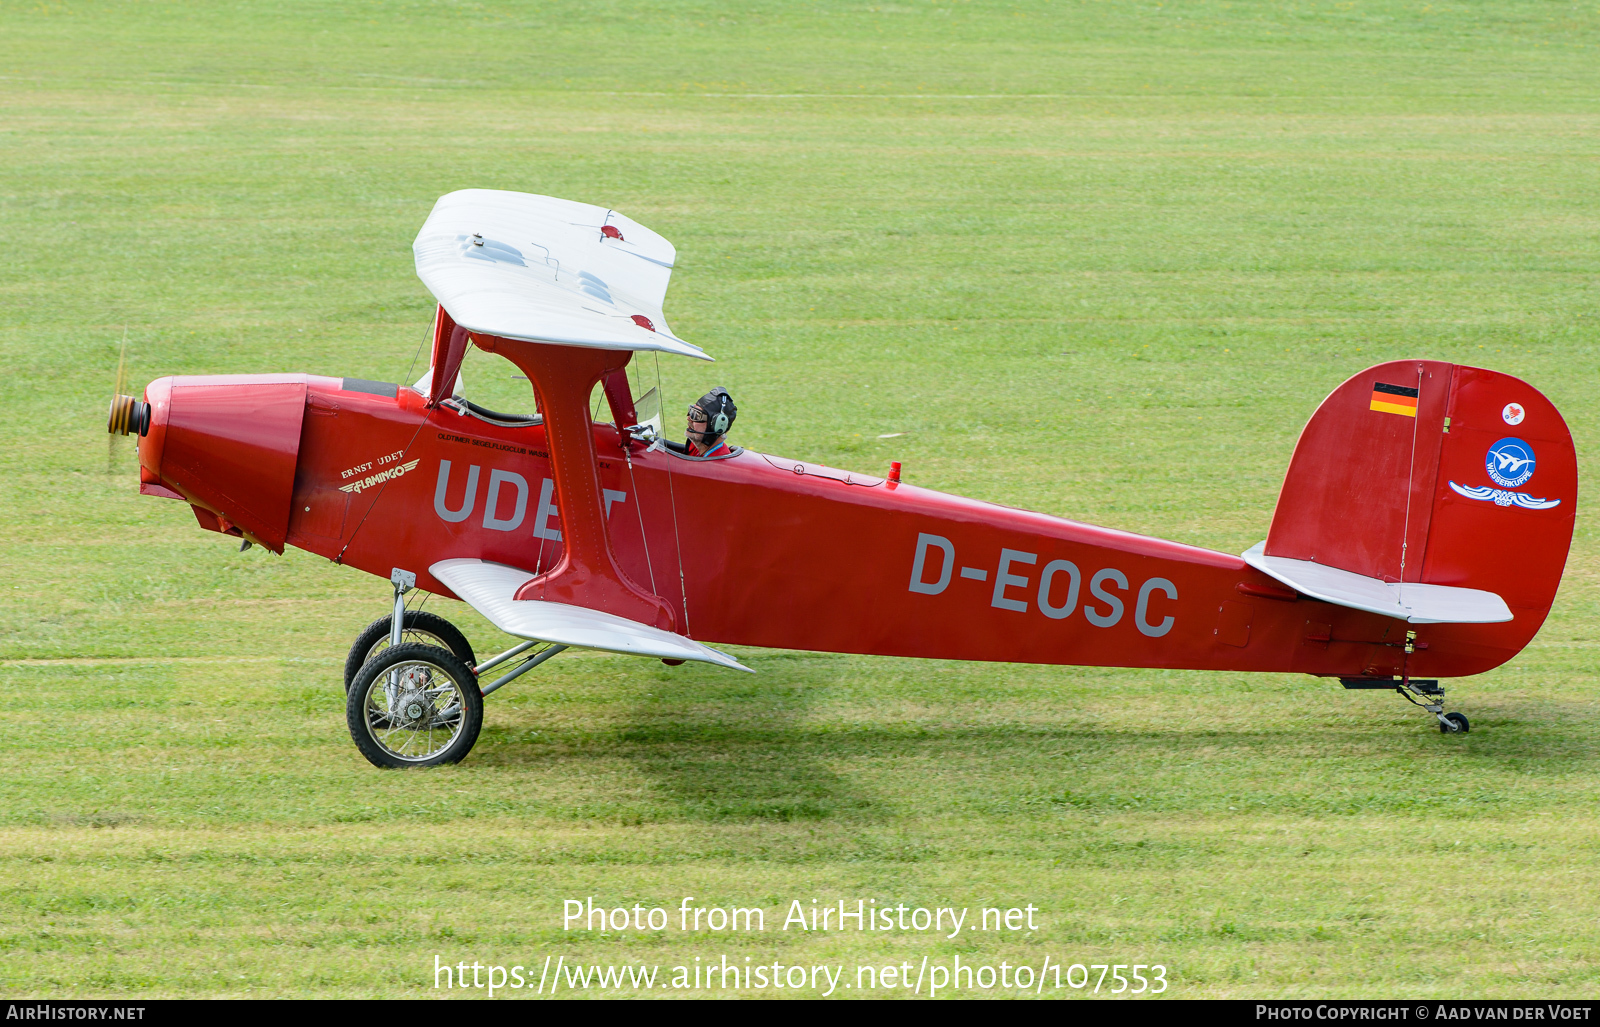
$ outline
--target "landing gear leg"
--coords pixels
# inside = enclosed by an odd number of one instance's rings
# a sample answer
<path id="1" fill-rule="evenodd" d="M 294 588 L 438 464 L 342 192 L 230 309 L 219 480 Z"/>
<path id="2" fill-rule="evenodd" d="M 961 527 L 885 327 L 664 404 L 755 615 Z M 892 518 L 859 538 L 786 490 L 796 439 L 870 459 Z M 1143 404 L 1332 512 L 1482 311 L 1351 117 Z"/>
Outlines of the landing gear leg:
<path id="1" fill-rule="evenodd" d="M 402 642 L 405 608 L 404 595 L 415 587 L 416 577 L 414 572 L 406 571 L 397 567 L 392 569 L 391 580 L 394 587 L 394 609 L 391 621 L 391 629 L 390 646 L 399 646 Z"/>
<path id="2" fill-rule="evenodd" d="M 1426 710 L 1438 720 L 1441 733 L 1467 733 L 1471 727 L 1465 715 L 1458 712 L 1443 713 L 1444 690 L 1436 680 L 1425 681 L 1402 678 L 1396 689 L 1410 701 Z"/>
<path id="3" fill-rule="evenodd" d="M 441 616 L 421 609 L 404 610 L 403 620 L 392 615 L 377 619 L 363 629 L 350 648 L 344 667 L 344 686 L 347 693 L 360 670 L 384 649 L 395 645 L 395 624 L 402 624 L 402 636 L 399 644 L 420 643 L 448 650 L 469 667 L 477 663 L 471 644 L 457 627 Z M 396 568 L 390 578 L 395 588 L 397 609 L 403 606 L 405 593 L 414 587 L 415 575 Z"/>
<path id="4" fill-rule="evenodd" d="M 395 649 L 401 645 L 403 636 L 405 608 L 405 595 L 415 587 L 416 574 L 396 567 L 391 570 L 391 580 L 394 590 L 394 609 L 391 617 L 390 648 Z M 390 670 L 383 687 L 389 709 L 393 710 L 399 694 L 399 673 Z M 378 709 L 373 715 L 380 720 L 385 715 Z"/>

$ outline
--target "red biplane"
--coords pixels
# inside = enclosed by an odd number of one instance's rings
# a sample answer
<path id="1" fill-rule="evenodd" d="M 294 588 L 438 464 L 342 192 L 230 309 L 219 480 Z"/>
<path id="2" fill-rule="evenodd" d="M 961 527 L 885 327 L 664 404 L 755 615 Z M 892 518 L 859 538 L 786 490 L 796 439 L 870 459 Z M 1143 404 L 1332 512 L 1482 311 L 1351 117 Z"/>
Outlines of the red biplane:
<path id="1" fill-rule="evenodd" d="M 676 251 L 665 239 L 610 209 L 521 193 L 466 190 L 440 198 L 414 244 L 417 273 L 438 300 L 429 372 L 415 386 L 303 374 L 166 377 L 112 404 L 111 432 L 137 433 L 142 493 L 190 503 L 201 526 L 280 553 L 289 544 L 391 580 L 394 612 L 359 635 L 346 666 L 348 724 L 358 749 L 377 766 L 453 763 L 468 754 L 482 726 L 483 697 L 568 647 L 746 669 L 702 640 L 761 647 L 963 660 L 1302 673 L 1339 678 L 1346 687 L 1393 689 L 1435 715 L 1443 732 L 1467 731 L 1463 715 L 1445 712 L 1437 678 L 1480 674 L 1516 656 L 1549 613 L 1573 534 L 1578 472 L 1572 438 L 1559 412 L 1532 386 L 1506 374 L 1427 359 L 1382 363 L 1342 383 L 1318 408 L 1297 443 L 1266 541 L 1237 556 L 952 496 L 884 478 L 739 449 L 700 459 L 663 440 L 659 416 L 641 415 L 624 369 L 638 351 L 709 357 L 672 333 L 661 310 Z M 456 393 L 467 345 L 507 357 L 533 384 L 536 415 L 498 414 Z M 411 588 L 466 602 L 520 643 L 480 663 L 460 631 L 440 616 L 406 608 Z M 594 421 L 588 401 L 600 383 L 612 420 Z"/>

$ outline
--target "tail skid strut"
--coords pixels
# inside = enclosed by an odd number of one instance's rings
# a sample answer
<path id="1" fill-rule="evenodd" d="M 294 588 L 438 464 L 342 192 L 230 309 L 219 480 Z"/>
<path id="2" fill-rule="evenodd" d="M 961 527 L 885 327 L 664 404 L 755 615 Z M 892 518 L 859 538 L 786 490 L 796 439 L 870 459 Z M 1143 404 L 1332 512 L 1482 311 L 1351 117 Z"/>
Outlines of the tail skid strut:
<path id="1" fill-rule="evenodd" d="M 1413 704 L 1422 708 L 1437 718 L 1442 733 L 1466 733 L 1471 729 L 1467 718 L 1459 712 L 1443 713 L 1445 691 L 1436 680 L 1412 679 L 1406 676 L 1398 678 L 1375 678 L 1341 677 L 1340 682 L 1345 689 L 1374 689 L 1393 690 Z"/>

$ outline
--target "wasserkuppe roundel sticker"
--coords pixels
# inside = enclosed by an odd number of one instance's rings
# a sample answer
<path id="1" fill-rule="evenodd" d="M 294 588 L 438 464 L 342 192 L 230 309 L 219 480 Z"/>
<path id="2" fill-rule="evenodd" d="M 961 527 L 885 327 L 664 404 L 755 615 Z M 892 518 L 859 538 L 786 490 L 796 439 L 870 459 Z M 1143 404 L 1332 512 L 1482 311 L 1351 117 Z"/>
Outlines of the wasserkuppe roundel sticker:
<path id="1" fill-rule="evenodd" d="M 1518 425 L 1523 421 L 1526 415 L 1526 411 L 1522 405 L 1514 402 L 1506 404 L 1502 411 L 1502 419 L 1509 425 Z"/>
<path id="2" fill-rule="evenodd" d="M 1531 446 L 1520 438 L 1508 437 L 1498 441 L 1491 446 L 1486 455 L 1486 470 L 1489 477 L 1497 484 L 1506 488 L 1513 488 L 1523 485 L 1533 476 L 1536 464 L 1535 454 Z"/>

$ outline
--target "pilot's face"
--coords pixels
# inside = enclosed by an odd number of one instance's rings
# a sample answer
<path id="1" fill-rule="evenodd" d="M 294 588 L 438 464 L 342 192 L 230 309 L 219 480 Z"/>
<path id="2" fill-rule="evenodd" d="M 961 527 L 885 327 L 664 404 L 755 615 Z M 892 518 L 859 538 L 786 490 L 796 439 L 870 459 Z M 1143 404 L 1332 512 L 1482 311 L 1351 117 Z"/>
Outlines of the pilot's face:
<path id="1" fill-rule="evenodd" d="M 706 433 L 708 429 L 708 422 L 703 411 L 698 407 L 691 407 L 687 416 L 687 428 L 690 439 L 701 444 L 708 441 Z"/>

